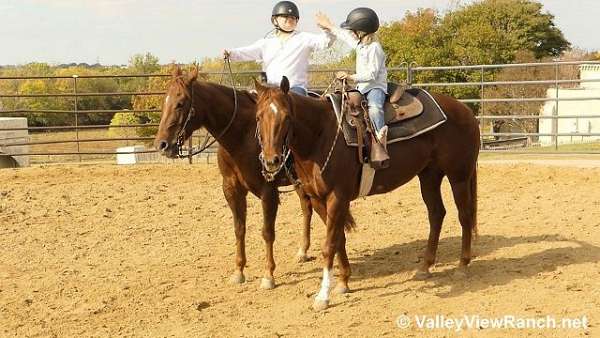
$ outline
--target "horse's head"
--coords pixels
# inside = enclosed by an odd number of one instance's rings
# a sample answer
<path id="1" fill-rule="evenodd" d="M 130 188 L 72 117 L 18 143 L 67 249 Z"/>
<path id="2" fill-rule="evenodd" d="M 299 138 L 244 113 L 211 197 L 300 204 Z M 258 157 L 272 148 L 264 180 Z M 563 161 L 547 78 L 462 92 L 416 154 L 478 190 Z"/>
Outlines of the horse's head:
<path id="1" fill-rule="evenodd" d="M 267 179 L 272 178 L 282 167 L 289 153 L 287 142 L 291 132 L 291 115 L 293 112 L 291 98 L 288 93 L 290 86 L 287 78 L 283 77 L 279 88 L 273 87 L 265 87 L 255 81 L 256 89 L 258 94 L 257 109 L 257 135 L 262 148 L 261 159 L 262 164 L 267 174 Z"/>
<path id="2" fill-rule="evenodd" d="M 198 69 L 195 68 L 187 74 L 183 74 L 180 68 L 176 67 L 173 72 L 171 81 L 169 82 L 165 98 L 163 105 L 159 128 L 154 140 L 155 146 L 162 154 L 170 158 L 177 157 L 180 148 L 186 139 L 190 137 L 194 129 L 198 128 L 198 115 L 193 106 L 193 87 L 198 75 Z"/>

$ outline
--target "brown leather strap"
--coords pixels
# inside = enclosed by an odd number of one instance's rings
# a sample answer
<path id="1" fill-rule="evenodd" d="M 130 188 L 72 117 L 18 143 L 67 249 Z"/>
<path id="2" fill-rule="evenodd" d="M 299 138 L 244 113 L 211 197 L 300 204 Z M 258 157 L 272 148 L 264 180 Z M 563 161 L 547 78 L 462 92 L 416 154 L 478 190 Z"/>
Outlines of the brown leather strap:
<path id="1" fill-rule="evenodd" d="M 365 144 L 364 141 L 364 135 L 365 129 L 364 131 L 362 120 L 361 122 L 359 118 L 353 116 L 352 118 L 356 127 L 357 135 L 358 153 L 359 163 L 363 164 L 364 162 L 364 156 L 363 149 Z"/>

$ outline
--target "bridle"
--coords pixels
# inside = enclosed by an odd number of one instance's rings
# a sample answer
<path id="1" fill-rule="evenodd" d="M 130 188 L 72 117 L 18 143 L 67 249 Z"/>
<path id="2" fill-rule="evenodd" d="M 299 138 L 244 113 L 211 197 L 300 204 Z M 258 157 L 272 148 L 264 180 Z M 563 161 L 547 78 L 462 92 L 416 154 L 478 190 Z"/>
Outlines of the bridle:
<path id="1" fill-rule="evenodd" d="M 289 132 L 289 127 L 287 131 L 286 130 L 285 140 L 282 151 L 283 159 L 279 165 L 275 170 L 269 170 L 267 167 L 267 163 L 265 162 L 264 149 L 260 135 L 260 124 L 256 122 L 256 131 L 255 136 L 258 141 L 258 145 L 260 146 L 260 152 L 258 155 L 258 159 L 261 165 L 261 172 L 263 176 L 267 182 L 273 182 L 275 178 L 280 171 L 285 168 L 286 173 L 291 182 L 295 184 L 296 181 L 291 174 L 290 170 L 286 164 L 289 157 L 292 152 L 288 146 L 290 133 Z M 290 96 L 286 95 L 287 97 L 288 105 L 293 112 L 294 106 L 292 100 Z"/>
<path id="2" fill-rule="evenodd" d="M 264 150 L 260 134 L 259 125 L 257 122 L 255 137 L 257 137 L 261 152 L 259 154 L 259 160 L 261 164 L 261 172 L 264 178 L 269 182 L 273 181 L 278 173 L 285 168 L 286 174 L 291 182 L 295 185 L 299 185 L 301 184 L 300 180 L 295 179 L 291 173 L 287 165 L 287 161 L 291 153 L 289 146 L 290 130 L 287 130 L 284 143 L 282 148 L 283 160 L 276 170 L 269 170 L 264 159 Z M 321 175 L 327 168 L 331 158 L 340 133 L 344 114 L 342 114 L 342 118 L 339 119 L 336 130 L 336 134 L 324 163 L 320 170 Z M 345 90 L 347 83 L 344 78 L 341 82 L 343 90 L 342 99 L 342 109 L 344 109 L 347 98 L 347 94 Z M 290 95 L 286 95 L 288 98 L 288 106 L 290 107 L 290 111 L 293 113 L 294 106 Z M 329 86 L 327 90 L 338 80 L 336 78 Z"/>
<path id="3" fill-rule="evenodd" d="M 270 182 L 274 181 L 276 176 L 280 173 L 282 169 L 286 169 L 285 170 L 286 175 L 292 184 L 296 185 L 300 185 L 300 181 L 295 178 L 290 169 L 287 165 L 287 162 L 291 154 L 291 151 L 288 145 L 290 136 L 289 127 L 285 136 L 285 141 L 282 148 L 282 153 L 283 157 L 282 161 L 278 167 L 273 170 L 268 170 L 266 162 L 264 158 L 264 149 L 260 135 L 260 124 L 257 122 L 255 136 L 257 138 L 260 148 L 260 152 L 258 156 L 261 164 L 261 172 L 266 181 Z M 293 105 L 291 101 L 291 97 L 287 95 L 288 101 L 288 105 L 293 113 Z"/>
<path id="4" fill-rule="evenodd" d="M 233 91 L 234 99 L 234 106 L 232 116 L 229 122 L 219 135 L 209 142 L 210 134 L 207 134 L 200 149 L 192 152 L 191 149 L 186 153 L 183 152 L 183 147 L 185 140 L 185 131 L 195 112 L 194 103 L 194 82 L 196 81 L 190 83 L 190 104 L 185 121 L 177 135 L 177 142 L 178 158 L 192 157 L 203 152 L 224 136 L 232 125 L 236 117 L 238 108 L 238 98 L 229 57 L 226 57 L 223 72 L 224 73 L 226 65 L 228 67 L 230 78 L 230 83 Z"/>

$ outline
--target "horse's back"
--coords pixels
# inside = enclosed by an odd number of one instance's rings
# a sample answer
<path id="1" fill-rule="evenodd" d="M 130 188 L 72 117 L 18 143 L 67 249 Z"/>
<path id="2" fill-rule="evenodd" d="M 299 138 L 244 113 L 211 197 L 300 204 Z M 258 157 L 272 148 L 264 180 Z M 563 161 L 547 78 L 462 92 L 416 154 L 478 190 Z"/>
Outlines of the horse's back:
<path id="1" fill-rule="evenodd" d="M 452 97 L 443 94 L 431 93 L 447 116 L 447 121 L 437 128 L 432 131 L 432 136 L 435 140 L 437 160 L 439 167 L 445 167 L 445 171 L 450 175 L 453 170 L 458 175 L 468 174 L 477 160 L 480 146 L 480 136 L 479 125 L 472 110 L 463 103 Z"/>

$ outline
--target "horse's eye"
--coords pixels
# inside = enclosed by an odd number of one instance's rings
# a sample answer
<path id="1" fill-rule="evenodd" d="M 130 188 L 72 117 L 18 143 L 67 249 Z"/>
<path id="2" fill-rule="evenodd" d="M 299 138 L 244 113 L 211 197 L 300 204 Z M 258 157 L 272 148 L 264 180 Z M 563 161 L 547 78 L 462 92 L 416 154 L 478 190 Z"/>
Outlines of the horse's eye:
<path id="1" fill-rule="evenodd" d="M 183 108 L 183 102 L 178 102 L 176 106 L 177 109 L 179 109 Z"/>

